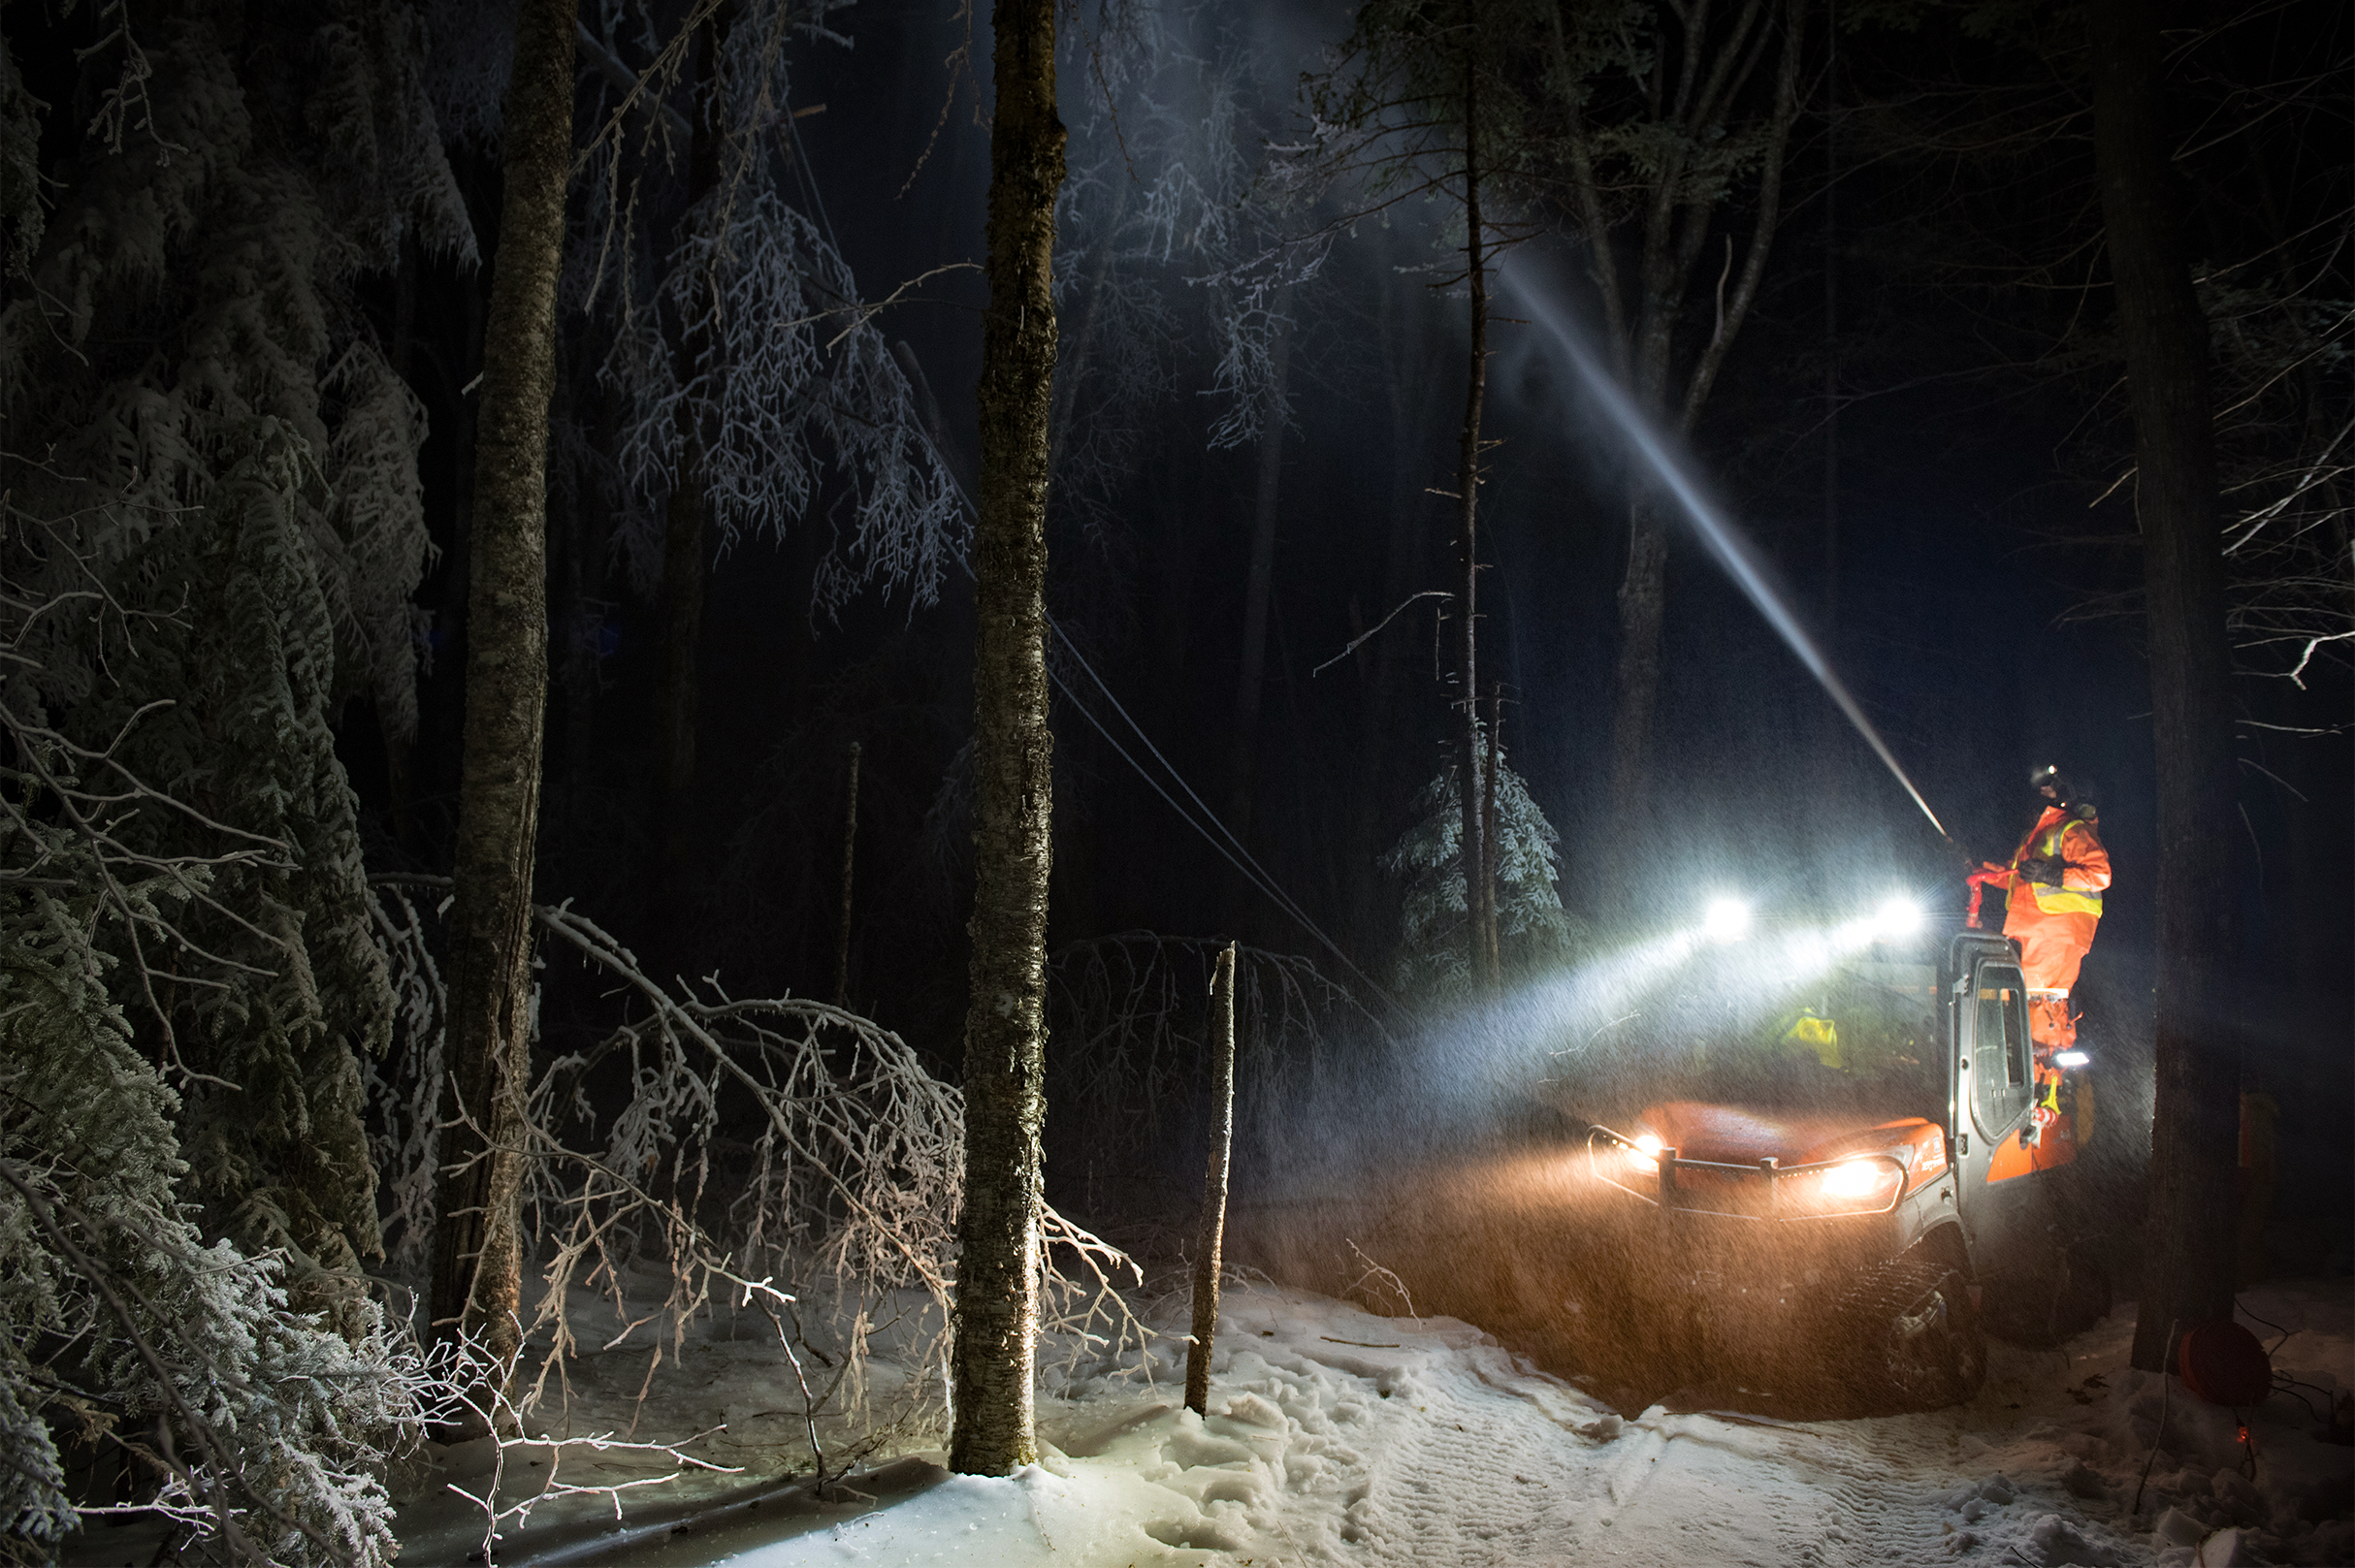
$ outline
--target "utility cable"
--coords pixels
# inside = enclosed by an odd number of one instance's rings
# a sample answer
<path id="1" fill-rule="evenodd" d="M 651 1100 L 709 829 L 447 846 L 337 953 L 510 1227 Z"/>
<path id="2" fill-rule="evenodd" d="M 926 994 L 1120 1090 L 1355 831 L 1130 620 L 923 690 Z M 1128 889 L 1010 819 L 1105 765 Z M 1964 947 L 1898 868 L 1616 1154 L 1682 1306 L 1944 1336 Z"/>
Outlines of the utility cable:
<path id="1" fill-rule="evenodd" d="M 1178 784 L 1202 815 L 1235 849 L 1231 854 L 1212 838 L 1211 843 L 1234 864 L 1240 855 L 1239 871 L 1245 862 L 1251 870 L 1245 875 L 1312 936 L 1339 958 L 1344 965 L 1390 1007 L 1403 1014 L 1404 1009 L 1358 968 L 1280 887 L 1274 879 L 1190 785 L 1182 775 L 1160 751 L 1141 725 L 1120 703 L 1101 677 L 1049 617 L 1048 623 L 1066 650 L 1080 665 L 1150 753 Z M 1195 824 L 1209 838 L 1208 832 Z"/>
<path id="2" fill-rule="evenodd" d="M 1369 976 L 1282 888 L 1170 762 L 1051 615 L 1045 616 L 1048 628 L 1065 653 L 1076 662 L 1143 745 L 1216 830 L 1215 836 L 1184 809 L 1113 735 L 1053 669 L 1051 659 L 1047 666 L 1052 684 L 1117 753 L 1191 828 L 1206 839 L 1244 879 L 1340 962 L 1375 997 L 1401 1018 L 1408 1015 L 1403 1006 Z M 824 227 L 828 242 L 839 259 L 842 251 L 803 145 L 788 93 L 785 119 L 794 146 L 797 176 Z M 979 506 L 948 463 L 932 433 L 919 427 L 916 432 L 955 492 L 960 502 L 978 526 Z M 975 573 L 961 551 L 957 560 L 970 579 Z"/>
<path id="3" fill-rule="evenodd" d="M 1113 750 L 1177 814 L 1207 840 L 1243 879 L 1275 903 L 1343 965 L 1375 997 L 1403 1017 L 1406 1009 L 1370 977 L 1332 940 L 1273 882 L 1252 859 L 1248 867 L 1200 824 L 1136 758 L 1129 752 L 1053 669 L 1050 662 L 1048 674 L 1065 698 Z M 1069 640 L 1049 620 L 1049 624 L 1066 651 L 1078 656 Z M 1153 745 L 1132 719 L 1128 720 L 1148 749 Z M 1190 796 L 1194 793 L 1173 768 L 1172 774 Z M 1096 673 L 1081 658 L 1081 668 L 1088 668 L 1092 679 Z M 1213 816 L 1211 820 L 1224 833 L 1224 825 Z"/>

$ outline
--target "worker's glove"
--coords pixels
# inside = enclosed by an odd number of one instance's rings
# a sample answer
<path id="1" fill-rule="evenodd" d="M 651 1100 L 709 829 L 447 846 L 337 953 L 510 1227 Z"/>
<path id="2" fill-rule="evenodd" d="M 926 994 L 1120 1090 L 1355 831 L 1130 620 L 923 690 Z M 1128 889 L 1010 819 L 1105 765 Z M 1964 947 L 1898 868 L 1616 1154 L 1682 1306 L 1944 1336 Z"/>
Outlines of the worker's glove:
<path id="1" fill-rule="evenodd" d="M 2029 882 L 2058 887 L 2062 884 L 2066 864 L 2059 856 L 2029 856 L 2021 859 L 2018 866 L 2019 872 Z"/>

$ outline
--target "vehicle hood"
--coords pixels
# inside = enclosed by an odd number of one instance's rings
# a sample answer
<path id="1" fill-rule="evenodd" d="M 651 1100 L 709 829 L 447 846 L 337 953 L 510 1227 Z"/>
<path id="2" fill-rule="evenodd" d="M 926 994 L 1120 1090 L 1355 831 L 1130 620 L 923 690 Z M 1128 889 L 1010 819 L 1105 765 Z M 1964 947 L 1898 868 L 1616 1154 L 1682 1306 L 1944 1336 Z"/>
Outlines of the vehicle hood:
<path id="1" fill-rule="evenodd" d="M 1945 1161 L 1943 1136 L 1934 1124 L 1916 1116 L 1867 1124 L 1853 1117 L 1816 1116 L 1701 1102 L 1670 1102 L 1648 1106 L 1639 1118 L 1639 1130 L 1655 1134 L 1685 1160 L 1754 1166 L 1770 1157 L 1786 1168 L 1819 1163 L 1857 1153 L 1884 1153 L 1896 1158 L 1912 1171 Z"/>

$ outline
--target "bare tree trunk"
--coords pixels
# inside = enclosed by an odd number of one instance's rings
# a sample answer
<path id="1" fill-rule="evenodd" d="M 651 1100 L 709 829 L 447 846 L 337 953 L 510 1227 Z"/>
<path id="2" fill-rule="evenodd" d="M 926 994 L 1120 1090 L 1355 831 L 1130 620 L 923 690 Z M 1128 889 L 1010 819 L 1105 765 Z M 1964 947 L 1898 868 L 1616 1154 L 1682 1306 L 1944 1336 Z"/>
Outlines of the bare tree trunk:
<path id="1" fill-rule="evenodd" d="M 1610 772 L 1612 832 L 1607 856 L 1611 875 L 1622 880 L 1631 872 L 1625 858 L 1635 851 L 1649 800 L 1653 725 L 1660 681 L 1660 648 L 1664 618 L 1665 534 L 1651 496 L 1639 493 L 1629 504 L 1629 557 L 1617 596 L 1619 634 L 1614 672 Z"/>
<path id="2" fill-rule="evenodd" d="M 1465 60 L 1465 190 L 1470 326 L 1466 412 L 1460 439 L 1457 480 L 1459 501 L 1457 627 L 1458 690 L 1463 707 L 1461 766 L 1461 858 L 1466 886 L 1469 973 L 1475 993 L 1493 993 L 1500 985 L 1493 885 L 1485 875 L 1489 863 L 1481 799 L 1482 741 L 1478 717 L 1476 654 L 1477 582 L 1476 523 L 1481 424 L 1486 372 L 1487 281 L 1481 224 L 1478 127 L 1478 15 L 1474 0 L 1464 0 L 1465 27 L 1471 40 Z"/>
<path id="3" fill-rule="evenodd" d="M 2141 1297 L 2132 1359 L 2137 1367 L 2159 1370 L 2170 1357 L 2169 1331 L 2233 1313 L 2239 1084 L 2234 1000 L 2228 991 L 2237 830 L 2225 607 L 2208 329 L 2192 285 L 2169 144 L 2156 17 L 2134 0 L 2096 0 L 2086 8 L 2093 75 L 2097 171 L 2137 437 L 2137 506 L 2145 549 L 2158 828 L 2156 1081 Z"/>
<path id="4" fill-rule="evenodd" d="M 1247 842 L 1253 804 L 1256 746 L 1261 712 L 1274 552 L 1280 498 L 1280 474 L 1286 427 L 1286 403 L 1291 327 L 1288 319 L 1279 321 L 1272 350 L 1272 376 L 1259 454 L 1254 532 L 1245 586 L 1243 630 L 1230 765 L 1230 825 L 1237 839 Z M 1292 294 L 1288 286 L 1278 295 L 1277 313 L 1287 311 Z"/>
<path id="5" fill-rule="evenodd" d="M 1191 1338 L 1187 1356 L 1185 1405 L 1199 1416 L 1205 1414 L 1218 1308 L 1224 1220 L 1228 1198 L 1234 1115 L 1235 1050 L 1234 1012 L 1237 947 L 1231 943 L 1215 960 L 1210 1002 L 1210 1130 L 1193 1278 Z"/>
<path id="6" fill-rule="evenodd" d="M 1065 132 L 1055 112 L 1054 0 L 999 0 L 993 11 L 995 112 L 992 123 L 983 375 L 978 394 L 982 463 L 976 551 L 975 902 L 965 1050 L 966 1176 L 959 1233 L 951 1468 L 1000 1476 L 1036 1459 L 1033 1398 L 1042 1188 L 1044 944 L 1050 857 L 1050 765 L 1044 602 L 1050 400 L 1058 338 L 1051 282 L 1055 197 L 1065 176 Z"/>
<path id="7" fill-rule="evenodd" d="M 519 1335 L 521 1130 L 529 1073 L 530 923 L 547 684 L 545 521 L 548 409 L 554 388 L 556 290 L 571 148 L 572 63 L 576 0 L 522 0 L 505 122 L 504 193 L 486 339 L 469 579 L 467 694 L 450 949 L 445 1120 L 463 1109 L 477 1125 L 451 1125 L 443 1136 L 432 1298 L 436 1327 L 475 1334 L 502 1360 L 513 1357 Z"/>
<path id="8" fill-rule="evenodd" d="M 1685 181 L 1683 161 L 1672 156 L 1652 179 L 1639 243 L 1633 300 L 1625 299 L 1588 131 L 1572 107 L 1568 146 L 1574 195 L 1589 234 L 1591 259 L 1615 354 L 1640 406 L 1689 434 L 1758 290 L 1780 216 L 1780 190 L 1789 137 L 1799 111 L 1799 70 L 1809 0 L 1756 1 L 1714 14 L 1728 29 L 1713 38 L 1687 33 L 1676 81 L 1659 83 L 1658 121 L 1680 137 L 1697 140 L 1722 129 L 1753 65 L 1762 56 L 1760 29 L 1780 23 L 1783 34 L 1759 163 L 1759 187 L 1747 249 L 1736 275 L 1731 239 L 1719 279 L 1713 332 L 1676 396 L 1673 333 L 1710 231 L 1711 207 L 1679 205 Z M 1638 475 L 1629 506 L 1629 545 L 1626 574 L 1618 593 L 1619 646 L 1615 670 L 1610 771 L 1614 858 L 1644 841 L 1664 611 L 1665 538 L 1656 501 Z M 1679 24 L 1706 32 L 1714 13 L 1700 7 L 1673 10 Z"/>
<path id="9" fill-rule="evenodd" d="M 686 955 L 676 950 L 689 906 L 693 873 L 700 623 L 709 567 L 706 430 L 694 400 L 682 398 L 678 414 L 682 450 L 679 473 L 665 507 L 663 572 L 660 594 L 662 645 L 657 903 L 668 960 L 684 965 Z M 725 107 L 720 56 L 726 35 L 729 7 L 722 4 L 699 27 L 694 121 L 691 132 L 688 185 L 689 224 L 719 182 Z M 677 381 L 685 388 L 710 368 L 702 364 L 709 342 L 706 309 L 692 309 L 673 356 Z M 691 284 L 688 298 L 701 303 L 705 284 Z"/>
<path id="10" fill-rule="evenodd" d="M 849 970 L 854 890 L 855 852 L 861 746 L 854 740 L 849 749 L 847 795 L 844 831 L 837 960 L 837 980 L 834 1001 L 837 1008 L 848 1008 Z"/>

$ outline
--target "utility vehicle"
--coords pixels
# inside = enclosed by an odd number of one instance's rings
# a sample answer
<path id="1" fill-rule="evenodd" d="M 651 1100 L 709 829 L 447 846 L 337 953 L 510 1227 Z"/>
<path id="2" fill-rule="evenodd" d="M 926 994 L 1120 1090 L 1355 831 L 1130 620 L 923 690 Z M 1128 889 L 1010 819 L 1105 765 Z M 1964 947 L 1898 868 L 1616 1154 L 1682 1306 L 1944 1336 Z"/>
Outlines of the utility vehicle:
<path id="1" fill-rule="evenodd" d="M 2092 1134 L 2093 1103 L 2080 1055 L 2040 1062 L 2029 1034 L 2026 989 L 2015 947 L 1993 932 L 1964 929 L 1945 941 L 1868 947 L 1825 966 L 1790 1029 L 1719 1040 L 1681 1067 L 1676 1098 L 1650 1103 L 1620 1126 L 1590 1125 L 1584 1156 L 1610 1201 L 1642 1309 L 1688 1325 L 1717 1375 L 1771 1388 L 1802 1358 L 1874 1408 L 1930 1408 L 1966 1398 L 1982 1384 L 1989 1321 L 2019 1338 L 2059 1337 L 2108 1310 L 2107 1284 L 2068 1258 L 2057 1179 Z M 2039 1130 L 2031 1113 L 2041 1075 L 2056 1074 L 2057 1114 Z"/>

